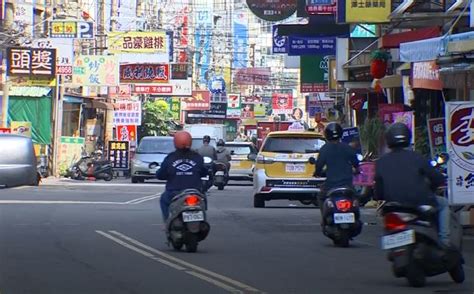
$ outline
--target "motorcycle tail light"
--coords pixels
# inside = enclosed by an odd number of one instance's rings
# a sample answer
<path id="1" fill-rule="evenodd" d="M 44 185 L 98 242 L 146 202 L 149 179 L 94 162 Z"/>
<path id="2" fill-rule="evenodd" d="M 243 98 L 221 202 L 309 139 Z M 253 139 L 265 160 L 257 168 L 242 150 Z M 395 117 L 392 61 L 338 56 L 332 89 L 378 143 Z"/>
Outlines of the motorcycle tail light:
<path id="1" fill-rule="evenodd" d="M 198 196 L 196 195 L 190 195 L 185 198 L 185 204 L 188 206 L 196 206 L 200 204 L 200 200 Z"/>
<path id="2" fill-rule="evenodd" d="M 352 202 L 351 200 L 343 199 L 345 200 L 340 200 L 336 201 L 336 206 L 338 210 L 344 212 L 349 211 L 352 207 Z"/>
<path id="3" fill-rule="evenodd" d="M 405 216 L 409 214 L 393 213 L 386 213 L 384 217 L 384 226 L 386 230 L 391 231 L 398 230 L 402 230 L 406 228 L 407 226 L 406 222 L 409 221 L 409 218 Z"/>

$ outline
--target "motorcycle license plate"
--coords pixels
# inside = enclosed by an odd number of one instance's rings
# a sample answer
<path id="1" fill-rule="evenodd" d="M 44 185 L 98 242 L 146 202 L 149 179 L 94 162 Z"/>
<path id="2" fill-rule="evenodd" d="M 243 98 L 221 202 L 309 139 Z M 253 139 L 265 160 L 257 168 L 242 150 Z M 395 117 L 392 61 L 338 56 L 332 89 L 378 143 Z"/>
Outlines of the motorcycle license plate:
<path id="1" fill-rule="evenodd" d="M 335 213 L 334 216 L 334 223 L 336 224 L 340 224 L 355 223 L 355 214 L 353 213 Z"/>
<path id="2" fill-rule="evenodd" d="M 382 236 L 382 249 L 386 250 L 387 249 L 391 249 L 404 246 L 415 243 L 415 234 L 414 230 L 407 230 L 402 232 L 394 234 Z"/>
<path id="3" fill-rule="evenodd" d="M 218 176 L 224 176 L 224 172 L 222 171 L 217 171 L 215 175 Z"/>
<path id="4" fill-rule="evenodd" d="M 190 222 L 203 221 L 204 219 L 204 212 L 202 211 L 198 211 L 194 212 L 182 212 L 183 222 Z"/>

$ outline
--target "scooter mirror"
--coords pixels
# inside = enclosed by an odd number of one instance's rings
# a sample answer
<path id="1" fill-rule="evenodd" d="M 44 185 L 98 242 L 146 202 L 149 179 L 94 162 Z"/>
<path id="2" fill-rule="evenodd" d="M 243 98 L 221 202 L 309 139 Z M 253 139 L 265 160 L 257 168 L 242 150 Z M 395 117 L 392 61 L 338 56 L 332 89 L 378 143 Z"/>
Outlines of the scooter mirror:
<path id="1" fill-rule="evenodd" d="M 212 159 L 208 157 L 204 157 L 204 162 L 205 164 L 209 164 L 212 163 Z"/>
<path id="2" fill-rule="evenodd" d="M 315 163 L 316 165 L 316 159 L 314 157 L 310 157 L 308 161 L 309 161 L 309 163 L 314 165 Z"/>

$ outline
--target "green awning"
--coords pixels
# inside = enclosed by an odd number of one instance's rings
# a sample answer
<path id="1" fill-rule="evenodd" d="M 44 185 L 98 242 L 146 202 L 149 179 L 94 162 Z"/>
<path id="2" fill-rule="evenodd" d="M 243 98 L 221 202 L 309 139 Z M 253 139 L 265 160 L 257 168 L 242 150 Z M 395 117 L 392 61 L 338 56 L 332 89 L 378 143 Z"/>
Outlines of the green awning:
<path id="1" fill-rule="evenodd" d="M 13 86 L 9 88 L 9 93 L 8 91 L 9 96 L 28 97 L 38 97 L 49 96 L 51 91 L 51 88 L 47 87 L 22 87 L 24 86 L 18 87 Z"/>

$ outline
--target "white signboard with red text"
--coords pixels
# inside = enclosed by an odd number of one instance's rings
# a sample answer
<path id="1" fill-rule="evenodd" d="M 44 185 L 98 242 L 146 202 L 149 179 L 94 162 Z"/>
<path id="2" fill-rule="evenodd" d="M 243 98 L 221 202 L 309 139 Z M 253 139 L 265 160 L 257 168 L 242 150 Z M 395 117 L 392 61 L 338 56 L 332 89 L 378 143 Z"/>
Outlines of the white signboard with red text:
<path id="1" fill-rule="evenodd" d="M 446 136 L 447 148 L 450 158 L 448 162 L 449 196 L 450 203 L 456 205 L 474 204 L 474 102 L 446 102 Z"/>

